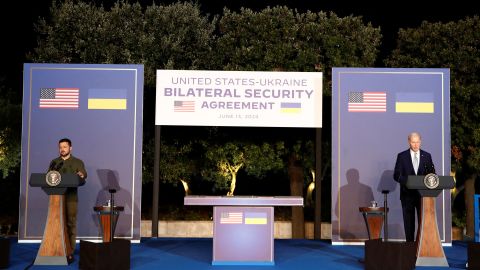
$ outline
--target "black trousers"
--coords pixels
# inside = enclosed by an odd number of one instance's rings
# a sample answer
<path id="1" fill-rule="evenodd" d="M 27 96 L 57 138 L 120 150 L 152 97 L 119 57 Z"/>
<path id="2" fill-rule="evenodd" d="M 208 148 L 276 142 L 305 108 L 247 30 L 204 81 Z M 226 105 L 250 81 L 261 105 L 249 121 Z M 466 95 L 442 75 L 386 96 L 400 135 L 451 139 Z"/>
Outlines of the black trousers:
<path id="1" fill-rule="evenodd" d="M 67 192 L 65 196 L 66 206 L 66 216 L 67 220 L 66 222 L 67 228 L 67 232 L 69 239 L 70 245 L 72 249 L 72 255 L 73 253 L 76 245 L 77 223 L 77 212 L 78 196 L 76 191 L 72 192 Z"/>
<path id="2" fill-rule="evenodd" d="M 410 196 L 406 196 L 401 200 L 403 216 L 406 241 L 409 242 L 413 242 L 415 239 L 415 210 L 417 215 L 417 221 L 420 222 L 420 215 L 421 197 L 417 194 Z"/>

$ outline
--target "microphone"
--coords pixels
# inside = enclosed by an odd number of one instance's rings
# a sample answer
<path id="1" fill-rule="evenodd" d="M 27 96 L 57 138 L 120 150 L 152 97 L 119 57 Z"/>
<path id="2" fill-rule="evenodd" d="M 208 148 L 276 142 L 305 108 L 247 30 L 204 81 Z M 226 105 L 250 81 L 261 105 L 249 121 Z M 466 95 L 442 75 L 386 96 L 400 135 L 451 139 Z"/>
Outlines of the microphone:
<path id="1" fill-rule="evenodd" d="M 429 163 L 425 163 L 424 168 L 425 174 L 429 174 L 431 173 L 435 174 L 435 170 L 433 162 L 427 162 Z"/>
<path id="2" fill-rule="evenodd" d="M 61 162 L 60 162 L 55 166 L 55 170 L 57 171 L 61 169 L 63 167 L 64 163 L 62 160 Z"/>
<path id="3" fill-rule="evenodd" d="M 54 170 L 55 166 L 55 162 L 52 161 L 50 164 L 48 171 L 50 171 Z"/>
<path id="4" fill-rule="evenodd" d="M 431 167 L 430 165 L 430 172 L 434 174 L 436 173 L 435 168 L 433 163 L 430 163 Z"/>

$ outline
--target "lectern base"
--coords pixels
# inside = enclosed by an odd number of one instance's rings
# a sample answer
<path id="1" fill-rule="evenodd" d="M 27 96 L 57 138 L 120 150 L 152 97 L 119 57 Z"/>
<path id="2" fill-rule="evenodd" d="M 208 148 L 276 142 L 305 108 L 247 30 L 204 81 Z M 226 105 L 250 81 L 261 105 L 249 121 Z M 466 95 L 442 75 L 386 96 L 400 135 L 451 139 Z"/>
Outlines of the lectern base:
<path id="1" fill-rule="evenodd" d="M 467 253 L 468 263 L 468 269 L 480 269 L 480 243 L 476 242 L 472 242 L 468 243 Z"/>
<path id="2" fill-rule="evenodd" d="M 61 256 L 37 256 L 35 260 L 34 265 L 68 265 L 67 257 Z"/>
<path id="3" fill-rule="evenodd" d="M 449 266 L 447 261 L 445 257 L 418 257 L 416 262 L 416 266 L 432 266 L 447 267 Z"/>
<path id="4" fill-rule="evenodd" d="M 96 243 L 80 240 L 80 257 L 79 268 L 87 270 L 92 269 L 104 270 L 108 269 L 117 270 L 130 269 L 130 241 L 123 239 L 116 239 L 112 242 L 104 243 Z"/>
<path id="5" fill-rule="evenodd" d="M 10 248 L 10 240 L 7 238 L 0 237 L 0 268 L 7 268 L 9 264 Z"/>
<path id="6" fill-rule="evenodd" d="M 365 241 L 365 270 L 382 270 L 386 269 L 393 270 L 410 270 L 415 268 L 415 255 L 416 247 L 414 242 L 385 242 L 379 239 Z"/>

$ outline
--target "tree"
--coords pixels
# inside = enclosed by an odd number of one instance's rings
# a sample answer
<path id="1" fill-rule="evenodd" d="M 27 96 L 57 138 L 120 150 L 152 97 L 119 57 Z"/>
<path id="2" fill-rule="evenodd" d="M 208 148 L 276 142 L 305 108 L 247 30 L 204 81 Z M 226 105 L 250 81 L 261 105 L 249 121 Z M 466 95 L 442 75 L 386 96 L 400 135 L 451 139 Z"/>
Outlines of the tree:
<path id="1" fill-rule="evenodd" d="M 480 171 L 480 106 L 480 79 L 478 72 L 480 65 L 480 18 L 476 16 L 454 22 L 438 23 L 423 22 L 418 28 L 400 29 L 396 48 L 387 60 L 386 64 L 393 67 L 437 67 L 450 68 L 451 76 L 451 113 L 452 169 L 456 171 L 457 185 L 464 180 L 465 186 L 465 203 L 467 210 L 467 227 L 466 234 L 472 238 L 474 234 L 474 224 L 473 195 L 475 191 L 475 180 L 478 176 Z M 464 179 L 459 181 L 462 175 Z"/>
<path id="2" fill-rule="evenodd" d="M 159 166 L 160 172 L 160 178 L 164 182 L 173 184 L 175 187 L 180 182 L 184 189 L 186 195 L 192 194 L 189 185 L 193 176 L 197 170 L 196 165 L 196 161 L 190 157 L 192 150 L 192 143 L 181 143 L 177 141 L 171 144 L 162 143 L 160 147 L 160 155 L 161 157 Z"/>
<path id="3" fill-rule="evenodd" d="M 20 164 L 21 148 L 20 136 L 21 130 L 21 104 L 16 103 L 13 97 L 13 92 L 3 84 L 3 78 L 0 81 L 0 115 L 3 115 L 0 119 L 0 164 L 1 178 L 4 179 L 16 169 L 17 169 Z"/>
<path id="4" fill-rule="evenodd" d="M 155 5 L 147 7 L 144 20 L 145 28 L 144 32 L 145 36 L 145 42 L 143 46 L 145 50 L 144 58 L 145 70 L 145 75 L 148 85 L 154 86 L 156 79 L 156 69 L 181 69 L 185 70 L 206 69 L 210 69 L 212 55 L 216 53 L 212 48 L 216 19 L 209 20 L 207 16 L 202 15 L 198 4 L 194 4 L 186 2 L 177 2 L 167 6 L 159 6 Z"/>
<path id="5" fill-rule="evenodd" d="M 107 58 L 107 46 L 106 31 L 107 12 L 101 7 L 97 7 L 90 3 L 80 2 L 76 3 L 71 0 L 67 0 L 63 3 L 57 2 L 52 2 L 49 21 L 41 17 L 36 25 L 35 29 L 38 36 L 38 45 L 28 57 L 35 62 L 77 63 L 108 63 Z"/>
<path id="6" fill-rule="evenodd" d="M 372 66 L 375 62 L 381 37 L 380 29 L 372 27 L 370 23 L 364 24 L 361 17 L 355 17 L 351 16 L 340 18 L 335 13 L 313 12 L 300 13 L 286 7 L 267 8 L 259 12 L 244 8 L 238 13 L 225 9 L 224 13 L 219 22 L 219 36 L 216 43 L 216 50 L 223 53 L 217 55 L 217 61 L 220 69 L 229 70 L 248 70 L 269 71 L 273 70 L 294 71 L 322 71 L 327 81 L 329 81 L 332 66 Z M 330 94 L 330 88 L 326 87 L 325 92 Z"/>
<path id="7" fill-rule="evenodd" d="M 237 175 L 240 169 L 244 169 L 247 174 L 260 178 L 265 176 L 266 172 L 271 171 L 278 170 L 283 167 L 283 162 L 281 158 L 281 152 L 283 149 L 283 143 L 278 143 L 274 145 L 266 143 L 258 145 L 252 143 L 234 142 L 228 142 L 221 145 L 206 145 L 207 149 L 205 155 L 210 165 L 214 167 L 213 171 L 210 166 L 203 169 L 202 174 L 207 180 L 214 181 L 217 187 L 228 189 L 227 196 L 233 196 L 236 187 Z"/>
<path id="8" fill-rule="evenodd" d="M 54 3 L 51 9 L 51 16 L 50 20 L 40 19 L 36 27 L 39 36 L 38 45 L 28 57 L 35 62 L 132 64 L 145 64 L 145 86 L 152 89 L 155 85 L 156 69 L 194 69 L 203 68 L 210 63 L 208 56 L 211 51 L 211 42 L 213 35 L 215 20 L 210 21 L 206 16 L 202 16 L 198 4 L 176 2 L 168 6 L 160 5 L 154 5 L 144 8 L 138 3 L 131 4 L 124 0 L 116 3 L 109 9 L 89 3 L 67 0 L 62 3 Z"/>

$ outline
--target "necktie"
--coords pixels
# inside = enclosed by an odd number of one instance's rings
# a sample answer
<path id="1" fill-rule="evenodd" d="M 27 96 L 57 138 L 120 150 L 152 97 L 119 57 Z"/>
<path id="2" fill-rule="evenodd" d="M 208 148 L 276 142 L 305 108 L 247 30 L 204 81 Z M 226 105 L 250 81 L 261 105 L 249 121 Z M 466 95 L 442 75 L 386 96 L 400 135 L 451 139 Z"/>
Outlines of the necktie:
<path id="1" fill-rule="evenodd" d="M 416 175 L 418 172 L 419 161 L 418 158 L 418 154 L 416 151 L 414 154 L 414 168 Z"/>

